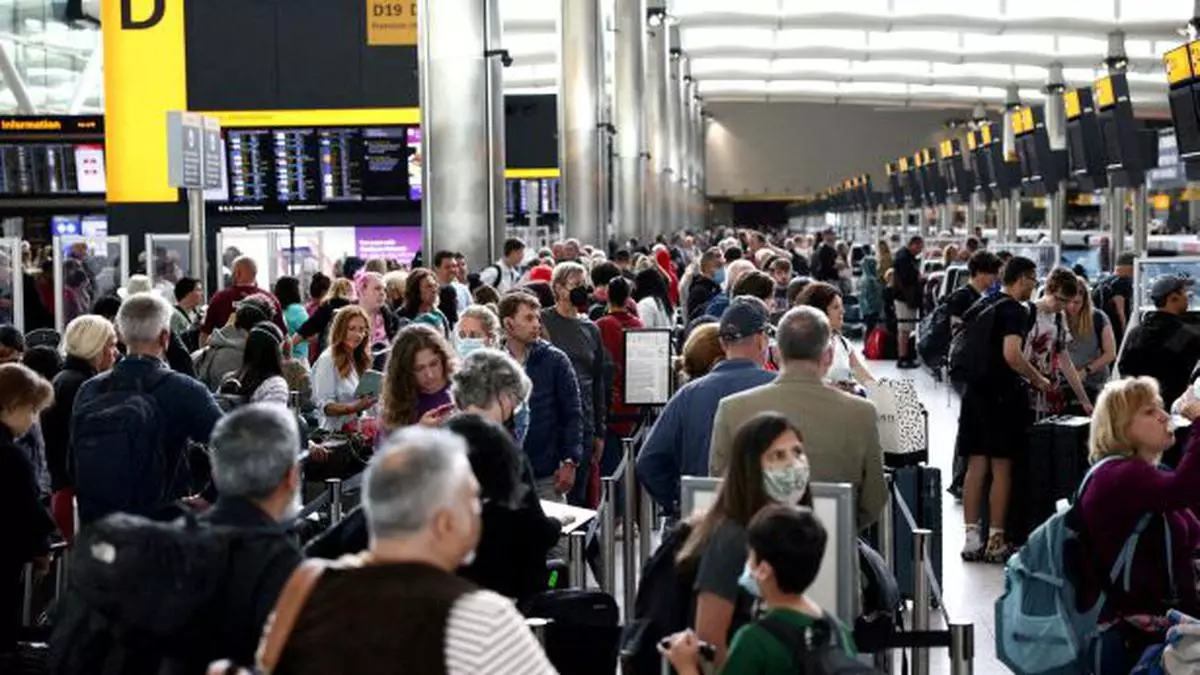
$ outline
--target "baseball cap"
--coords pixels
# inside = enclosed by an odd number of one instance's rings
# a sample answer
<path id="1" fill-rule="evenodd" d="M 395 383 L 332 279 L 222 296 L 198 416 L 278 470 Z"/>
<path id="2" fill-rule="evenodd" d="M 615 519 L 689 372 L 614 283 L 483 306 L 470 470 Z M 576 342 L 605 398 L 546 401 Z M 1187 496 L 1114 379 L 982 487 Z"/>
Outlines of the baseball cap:
<path id="1" fill-rule="evenodd" d="M 733 299 L 721 317 L 719 328 L 719 335 L 721 339 L 728 341 L 736 341 L 764 331 L 770 322 L 765 303 L 761 300 L 752 296 L 741 296 Z"/>
<path id="2" fill-rule="evenodd" d="M 1119 255 L 1116 260 L 1116 266 L 1130 266 L 1134 265 L 1136 258 L 1136 254 L 1129 252 L 1124 252 Z"/>
<path id="3" fill-rule="evenodd" d="M 1164 275 L 1155 279 L 1152 284 L 1150 292 L 1150 297 L 1156 306 L 1160 306 L 1170 294 L 1177 292 L 1183 292 L 1190 288 L 1194 282 L 1191 278 L 1179 275 Z"/>

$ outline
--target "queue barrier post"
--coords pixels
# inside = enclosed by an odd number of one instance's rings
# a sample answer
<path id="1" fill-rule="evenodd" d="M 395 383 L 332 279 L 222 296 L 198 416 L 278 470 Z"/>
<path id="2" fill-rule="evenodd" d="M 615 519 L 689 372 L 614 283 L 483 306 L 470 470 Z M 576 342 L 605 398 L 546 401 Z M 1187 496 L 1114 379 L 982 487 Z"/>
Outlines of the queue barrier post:
<path id="1" fill-rule="evenodd" d="M 335 478 L 326 479 L 327 488 L 330 495 L 329 512 L 331 525 L 335 525 L 341 522 L 343 518 L 342 491 L 342 480 Z"/>
<path id="2" fill-rule="evenodd" d="M 575 589 L 587 590 L 586 532 L 576 530 L 570 533 L 568 540 L 569 544 L 568 551 L 568 561 L 571 587 Z"/>
<path id="3" fill-rule="evenodd" d="M 617 477 L 602 477 L 602 493 L 601 534 L 601 553 L 603 568 L 602 590 L 611 595 L 615 593 L 616 569 L 616 542 L 615 531 L 616 521 Z"/>
<path id="4" fill-rule="evenodd" d="M 54 581 L 54 598 L 60 599 L 65 597 L 69 580 L 70 562 L 69 548 L 65 541 L 51 548 L 55 556 L 54 565 L 55 563 Z"/>
<path id="5" fill-rule="evenodd" d="M 294 411 L 298 411 L 300 407 L 300 392 L 296 390 L 290 390 L 288 397 L 288 407 Z"/>
<path id="6" fill-rule="evenodd" d="M 653 500 L 645 489 L 639 489 L 640 496 L 638 513 L 639 529 L 639 550 L 638 569 L 642 569 L 650 558 L 653 548 L 653 537 L 656 529 L 655 504 Z"/>
<path id="7" fill-rule="evenodd" d="M 21 626 L 28 627 L 32 625 L 33 618 L 32 614 L 33 610 L 33 598 L 35 586 L 35 572 L 33 563 L 26 563 L 23 567 L 22 578 L 23 590 L 21 614 Z"/>
<path id="8" fill-rule="evenodd" d="M 622 515 L 623 537 L 622 555 L 623 571 L 624 606 L 627 616 L 631 616 L 636 599 L 639 547 L 637 540 L 638 535 L 637 520 L 637 495 L 638 491 L 634 453 L 635 441 L 631 438 L 622 439 L 624 473 L 623 477 L 624 499 L 624 507 Z M 646 532 L 643 528 L 641 535 L 645 536 Z"/>
<path id="9" fill-rule="evenodd" d="M 926 572 L 929 556 L 929 542 L 932 532 L 928 529 L 918 528 L 913 530 L 913 632 L 924 632 L 929 630 L 931 606 L 929 582 Z M 929 651 L 927 647 L 913 647 L 913 675 L 929 675 Z"/>
<path id="10" fill-rule="evenodd" d="M 951 675 L 973 675 L 974 647 L 974 636 L 973 623 L 951 623 L 949 627 L 950 637 L 950 669 Z"/>
<path id="11" fill-rule="evenodd" d="M 543 618 L 528 618 L 524 620 L 526 625 L 531 631 L 544 649 L 546 645 L 546 634 L 548 625 L 551 623 L 551 620 Z"/>
<path id="12" fill-rule="evenodd" d="M 887 484 L 887 498 L 878 523 L 878 538 L 880 549 L 880 553 L 884 560 L 886 568 L 894 574 L 895 568 L 895 557 L 894 526 L 892 476 L 888 474 L 884 476 Z M 874 654 L 874 664 L 876 669 L 886 675 L 891 675 L 894 671 L 894 661 L 891 649 L 882 649 Z"/>

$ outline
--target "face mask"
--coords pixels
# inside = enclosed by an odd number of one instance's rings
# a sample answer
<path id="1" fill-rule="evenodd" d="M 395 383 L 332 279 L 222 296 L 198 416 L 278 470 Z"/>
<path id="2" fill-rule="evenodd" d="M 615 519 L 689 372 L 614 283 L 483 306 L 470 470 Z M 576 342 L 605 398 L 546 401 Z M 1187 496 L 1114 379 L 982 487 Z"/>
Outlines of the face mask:
<path id="1" fill-rule="evenodd" d="M 752 596 L 756 598 L 761 598 L 761 591 L 757 581 L 752 575 L 749 561 L 747 561 L 739 578 L 738 582 L 739 586 Z"/>
<path id="2" fill-rule="evenodd" d="M 473 352 L 485 346 L 485 341 L 481 338 L 463 338 L 459 337 L 457 341 L 456 349 L 459 356 L 464 358 Z"/>
<path id="3" fill-rule="evenodd" d="M 718 268 L 714 274 L 713 281 L 719 285 L 724 285 L 726 278 L 725 267 L 720 267 L 722 268 Z"/>
<path id="4" fill-rule="evenodd" d="M 768 497 L 779 503 L 796 504 L 807 490 L 810 473 L 810 468 L 806 458 L 801 460 L 789 466 L 764 471 L 764 489 Z"/>
<path id="5" fill-rule="evenodd" d="M 569 294 L 569 300 L 572 305 L 576 307 L 586 307 L 590 301 L 590 294 L 586 287 L 580 286 L 571 290 Z"/>

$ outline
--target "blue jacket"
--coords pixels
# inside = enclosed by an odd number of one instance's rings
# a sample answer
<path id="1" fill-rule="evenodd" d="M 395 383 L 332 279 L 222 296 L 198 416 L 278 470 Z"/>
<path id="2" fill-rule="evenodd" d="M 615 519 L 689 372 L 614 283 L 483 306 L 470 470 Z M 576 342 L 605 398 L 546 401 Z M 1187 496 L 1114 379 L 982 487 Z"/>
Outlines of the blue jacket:
<path id="1" fill-rule="evenodd" d="M 677 513 L 680 496 L 680 476 L 707 476 L 709 472 L 709 450 L 714 420 L 720 401 L 726 397 L 773 381 L 778 374 L 764 370 L 749 360 L 720 361 L 711 372 L 681 388 L 668 403 L 661 416 L 651 429 L 637 461 L 637 475 L 652 497 L 671 514 Z"/>
<path id="2" fill-rule="evenodd" d="M 525 364 L 525 370 L 533 385 L 528 402 L 529 416 L 529 427 L 523 442 L 523 447 L 537 479 L 543 479 L 553 475 L 563 460 L 569 459 L 579 462 L 582 456 L 583 420 L 579 389 L 574 370 L 570 360 L 565 353 L 544 340 L 539 340 L 528 347 Z"/>
<path id="3" fill-rule="evenodd" d="M 161 422 L 165 427 L 163 449 L 168 462 L 176 462 L 188 452 L 188 440 L 207 444 L 212 430 L 222 413 L 213 396 L 202 383 L 191 377 L 172 372 L 155 387 L 152 393 L 161 411 Z M 129 356 L 120 360 L 111 371 L 97 375 L 82 384 L 75 399 L 74 410 L 78 410 L 91 399 L 97 396 L 97 387 L 114 375 L 143 379 L 158 369 L 168 369 L 167 363 L 158 359 L 138 356 Z M 158 477 L 168 484 L 162 492 L 181 498 L 189 495 L 193 489 L 186 471 L 179 471 L 179 475 Z M 108 514 L 97 512 L 81 500 L 79 507 L 82 519 L 89 522 Z M 76 472 L 76 482 L 81 479 Z"/>

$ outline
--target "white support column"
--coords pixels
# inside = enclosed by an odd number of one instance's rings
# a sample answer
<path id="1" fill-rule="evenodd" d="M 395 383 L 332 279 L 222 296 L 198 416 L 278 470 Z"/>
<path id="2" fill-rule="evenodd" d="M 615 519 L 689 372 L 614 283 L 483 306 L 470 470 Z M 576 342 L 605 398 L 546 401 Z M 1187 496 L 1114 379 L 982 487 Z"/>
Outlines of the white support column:
<path id="1" fill-rule="evenodd" d="M 646 35 L 646 0 L 616 0 L 615 16 L 616 20 L 614 84 L 615 88 L 616 164 L 614 228 L 618 241 L 624 241 L 642 232 L 645 215 L 645 195 L 648 146 L 644 129 L 644 102 Z"/>
<path id="2" fill-rule="evenodd" d="M 559 162 L 562 178 L 564 236 L 578 238 L 582 244 L 604 245 L 604 213 L 600 180 L 602 174 L 602 131 L 600 127 L 604 78 L 601 29 L 603 25 L 599 0 L 562 0 L 558 30 L 561 43 L 559 93 Z"/>

